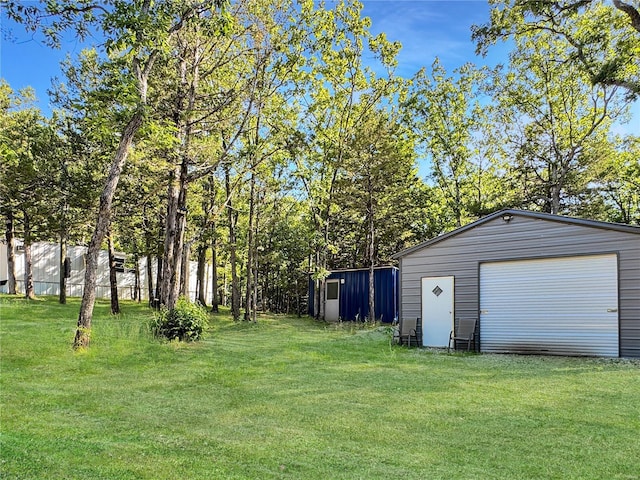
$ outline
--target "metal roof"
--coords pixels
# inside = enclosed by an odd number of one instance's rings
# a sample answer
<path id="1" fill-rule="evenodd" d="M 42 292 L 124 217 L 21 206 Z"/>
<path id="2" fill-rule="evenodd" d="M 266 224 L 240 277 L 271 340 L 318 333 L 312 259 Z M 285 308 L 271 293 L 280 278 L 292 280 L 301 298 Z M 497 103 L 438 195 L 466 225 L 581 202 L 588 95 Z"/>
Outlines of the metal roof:
<path id="1" fill-rule="evenodd" d="M 438 236 L 414 246 L 401 251 L 393 255 L 392 258 L 397 259 L 419 250 L 476 227 L 494 219 L 507 215 L 520 216 L 562 223 L 574 225 L 579 225 L 594 228 L 619 231 L 630 233 L 640 234 L 640 226 L 635 226 L 624 224 L 592 220 L 578 218 L 524 210 L 512 209 L 504 209 L 495 212 L 466 225 L 444 234 Z"/>

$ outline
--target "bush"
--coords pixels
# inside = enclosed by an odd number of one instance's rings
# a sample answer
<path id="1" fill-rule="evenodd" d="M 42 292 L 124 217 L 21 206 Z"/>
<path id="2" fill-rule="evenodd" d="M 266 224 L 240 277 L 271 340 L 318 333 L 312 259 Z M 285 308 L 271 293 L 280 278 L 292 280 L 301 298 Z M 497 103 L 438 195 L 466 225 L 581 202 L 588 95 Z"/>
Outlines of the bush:
<path id="1" fill-rule="evenodd" d="M 170 340 L 191 341 L 196 341 L 200 339 L 204 330 L 208 324 L 208 311 L 198 304 L 189 302 L 182 296 L 178 301 L 174 309 L 170 309 L 162 308 L 158 314 L 154 315 L 151 325 L 151 330 L 156 337 L 164 337 Z"/>

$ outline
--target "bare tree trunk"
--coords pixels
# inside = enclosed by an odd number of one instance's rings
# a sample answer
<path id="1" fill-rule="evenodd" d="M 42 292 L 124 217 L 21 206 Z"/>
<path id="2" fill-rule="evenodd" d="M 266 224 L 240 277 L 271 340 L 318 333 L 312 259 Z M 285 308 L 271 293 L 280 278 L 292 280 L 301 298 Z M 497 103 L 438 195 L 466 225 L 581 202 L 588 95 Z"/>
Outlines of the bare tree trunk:
<path id="1" fill-rule="evenodd" d="M 23 211 L 24 223 L 23 222 L 24 230 L 24 240 L 25 262 L 25 272 L 24 276 L 25 288 L 25 297 L 28 299 L 35 299 L 33 276 L 33 272 L 32 253 L 31 249 L 32 243 L 30 221 L 29 214 L 25 211 Z"/>
<path id="2" fill-rule="evenodd" d="M 253 303 L 253 271 L 254 243 L 254 235 L 253 228 L 254 224 L 255 182 L 255 175 L 252 171 L 250 181 L 249 217 L 247 255 L 246 283 L 245 306 L 245 312 L 244 321 L 251 321 L 255 307 Z"/>
<path id="3" fill-rule="evenodd" d="M 140 259 L 137 252 L 134 255 L 134 260 L 135 264 L 134 275 L 134 296 L 133 300 L 136 300 L 139 304 L 141 301 L 141 289 L 142 289 L 141 285 L 140 264 Z"/>
<path id="4" fill-rule="evenodd" d="M 164 269 L 162 277 L 160 302 L 170 309 L 174 308 L 180 292 L 181 278 L 182 253 L 184 245 L 184 230 L 186 215 L 187 162 L 184 158 L 179 167 L 175 169 L 169 185 L 166 221 L 163 265 Z"/>
<path id="5" fill-rule="evenodd" d="M 70 267 L 69 263 L 67 259 L 67 237 L 66 232 L 63 228 L 60 232 L 60 244 L 59 267 L 59 304 L 66 304 L 67 297 L 66 292 L 66 282 L 68 270 Z"/>
<path id="6" fill-rule="evenodd" d="M 153 258 L 149 252 L 146 257 L 146 272 L 147 282 L 148 298 L 150 305 L 155 297 L 153 277 L 153 271 L 152 264 Z"/>
<path id="7" fill-rule="evenodd" d="M 10 209 L 7 214 L 6 225 L 7 255 L 8 279 L 8 293 L 14 295 L 17 293 L 16 269 L 15 254 L 15 225 L 13 212 Z"/>
<path id="8" fill-rule="evenodd" d="M 181 273 L 180 280 L 180 286 L 179 290 L 181 295 L 190 300 L 190 256 L 191 244 L 192 243 L 188 242 L 183 244 L 180 262 Z"/>
<path id="9" fill-rule="evenodd" d="M 198 281 L 197 290 L 197 299 L 200 304 L 206 307 L 206 284 L 205 280 L 206 268 L 206 253 L 207 249 L 205 244 L 198 245 L 197 276 Z"/>
<path id="10" fill-rule="evenodd" d="M 240 289 L 239 280 L 237 272 L 236 235 L 237 212 L 234 212 L 231 197 L 231 191 L 229 167 L 225 165 L 225 184 L 227 197 L 228 199 L 227 204 L 229 235 L 229 245 L 232 281 L 231 290 L 231 311 L 234 321 L 240 320 Z"/>
<path id="11" fill-rule="evenodd" d="M 186 201 L 188 182 L 189 149 L 192 132 L 192 124 L 188 118 L 195 106 L 199 81 L 199 65 L 203 53 L 196 36 L 195 44 L 181 44 L 179 68 L 180 82 L 173 113 L 173 120 L 177 129 L 177 134 L 180 146 L 180 166 L 175 170 L 173 178 L 169 186 L 166 235 L 165 240 L 165 272 L 163 276 L 163 283 L 161 300 L 167 308 L 171 309 L 175 307 L 181 287 L 181 270 L 178 263 L 183 260 L 184 235 L 186 220 Z M 188 282 L 188 273 L 186 279 L 183 274 L 183 280 Z"/>
<path id="12" fill-rule="evenodd" d="M 111 314 L 115 315 L 120 313 L 118 294 L 117 275 L 116 268 L 115 253 L 112 236 L 111 225 L 108 227 L 107 236 L 108 250 L 109 270 L 110 296 Z"/>
<path id="13" fill-rule="evenodd" d="M 215 223 L 212 227 L 214 234 L 212 240 L 211 246 L 212 254 L 212 303 L 211 312 L 219 312 L 219 297 L 218 286 L 217 263 L 217 248 L 215 234 Z"/>
<path id="14" fill-rule="evenodd" d="M 369 305 L 369 322 L 375 322 L 376 318 L 375 305 L 375 283 L 374 279 L 375 253 L 375 229 L 374 214 L 373 195 L 371 191 L 369 193 L 369 243 L 368 248 L 369 252 L 369 297 L 368 301 Z"/>
<path id="15" fill-rule="evenodd" d="M 109 223 L 112 202 L 120 176 L 135 135 L 143 121 L 142 111 L 138 110 L 132 117 L 123 132 L 100 198 L 100 203 L 96 225 L 87 252 L 83 295 L 77 324 L 77 328 L 74 340 L 74 349 L 85 348 L 89 345 L 92 317 L 96 294 L 96 282 L 99 251 Z"/>
<path id="16" fill-rule="evenodd" d="M 228 281 L 226 273 L 226 263 L 225 265 L 225 271 L 223 271 L 223 286 L 222 291 L 220 296 L 221 300 L 221 304 L 226 307 L 228 303 L 228 297 L 227 293 L 228 289 Z"/>
<path id="17" fill-rule="evenodd" d="M 254 207 L 255 211 L 255 216 L 254 237 L 253 242 L 254 246 L 253 265 L 253 315 L 252 320 L 255 324 L 257 321 L 258 290 L 258 267 L 259 269 L 258 260 L 258 254 L 259 250 L 256 242 L 256 238 L 258 233 L 259 221 L 259 204 Z M 259 200 L 260 203 L 260 197 Z"/>

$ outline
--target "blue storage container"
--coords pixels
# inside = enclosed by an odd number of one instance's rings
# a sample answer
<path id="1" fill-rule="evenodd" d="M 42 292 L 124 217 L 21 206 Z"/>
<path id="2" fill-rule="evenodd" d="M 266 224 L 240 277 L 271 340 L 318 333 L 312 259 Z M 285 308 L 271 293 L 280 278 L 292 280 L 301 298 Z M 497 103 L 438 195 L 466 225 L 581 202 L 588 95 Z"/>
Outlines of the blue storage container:
<path id="1" fill-rule="evenodd" d="M 339 320 L 347 321 L 363 320 L 369 316 L 369 269 L 355 269 L 351 270 L 338 270 L 332 271 L 326 280 L 327 284 L 331 283 L 337 286 L 337 299 L 339 306 Z M 377 319 L 385 323 L 391 323 L 399 317 L 399 272 L 397 267 L 379 267 L 374 269 L 375 307 L 375 312 Z M 309 282 L 309 315 L 314 316 L 314 305 L 315 283 L 310 277 Z M 338 318 L 327 318 L 327 320 L 337 320 Z"/>

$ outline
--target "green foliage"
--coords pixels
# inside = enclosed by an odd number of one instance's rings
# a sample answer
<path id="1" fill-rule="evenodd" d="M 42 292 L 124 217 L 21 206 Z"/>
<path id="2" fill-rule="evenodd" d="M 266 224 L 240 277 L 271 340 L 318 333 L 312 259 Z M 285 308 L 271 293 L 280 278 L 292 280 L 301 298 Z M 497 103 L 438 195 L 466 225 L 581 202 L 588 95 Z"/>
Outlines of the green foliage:
<path id="1" fill-rule="evenodd" d="M 640 94 L 640 16 L 637 2 L 590 0 L 542 1 L 536 0 L 491 0 L 491 20 L 486 24 L 472 27 L 473 37 L 478 43 L 478 52 L 486 53 L 489 46 L 498 40 L 513 37 L 535 37 L 541 34 L 550 34 L 554 41 L 560 42 L 564 48 L 552 59 L 560 63 L 568 61 L 579 68 L 595 84 L 624 87 L 632 98 Z"/>
<path id="2" fill-rule="evenodd" d="M 176 304 L 175 308 L 171 309 L 167 309 L 163 308 L 151 321 L 150 328 L 153 334 L 157 337 L 163 337 L 169 340 L 192 341 L 200 340 L 204 330 L 208 324 L 209 314 L 203 307 L 186 299 L 182 296 Z"/>
<path id="3" fill-rule="evenodd" d="M 591 181 L 585 174 L 592 163 L 598 160 L 595 154 L 607 141 L 613 120 L 624 118 L 628 105 L 617 92 L 618 87 L 600 85 L 592 86 L 587 75 L 575 64 L 555 62 L 566 48 L 551 35 L 540 33 L 534 37 L 521 36 L 516 39 L 514 51 L 510 55 L 510 71 L 496 82 L 493 95 L 498 105 L 496 120 L 504 125 L 504 143 L 511 152 L 511 180 L 520 197 L 519 205 L 532 210 L 542 210 L 550 213 L 575 214 L 572 204 L 579 204 Z"/>
<path id="4" fill-rule="evenodd" d="M 496 146 L 500 144 L 493 135 L 492 126 L 491 107 L 484 87 L 490 71 L 467 64 L 456 69 L 452 74 L 448 74 L 437 58 L 428 73 L 424 70 L 417 73 L 405 103 L 407 124 L 411 125 L 423 148 L 431 166 L 430 180 L 435 190 L 434 194 L 439 198 L 442 220 L 448 230 L 457 227 L 499 208 L 499 185 L 491 182 L 500 154 Z"/>

